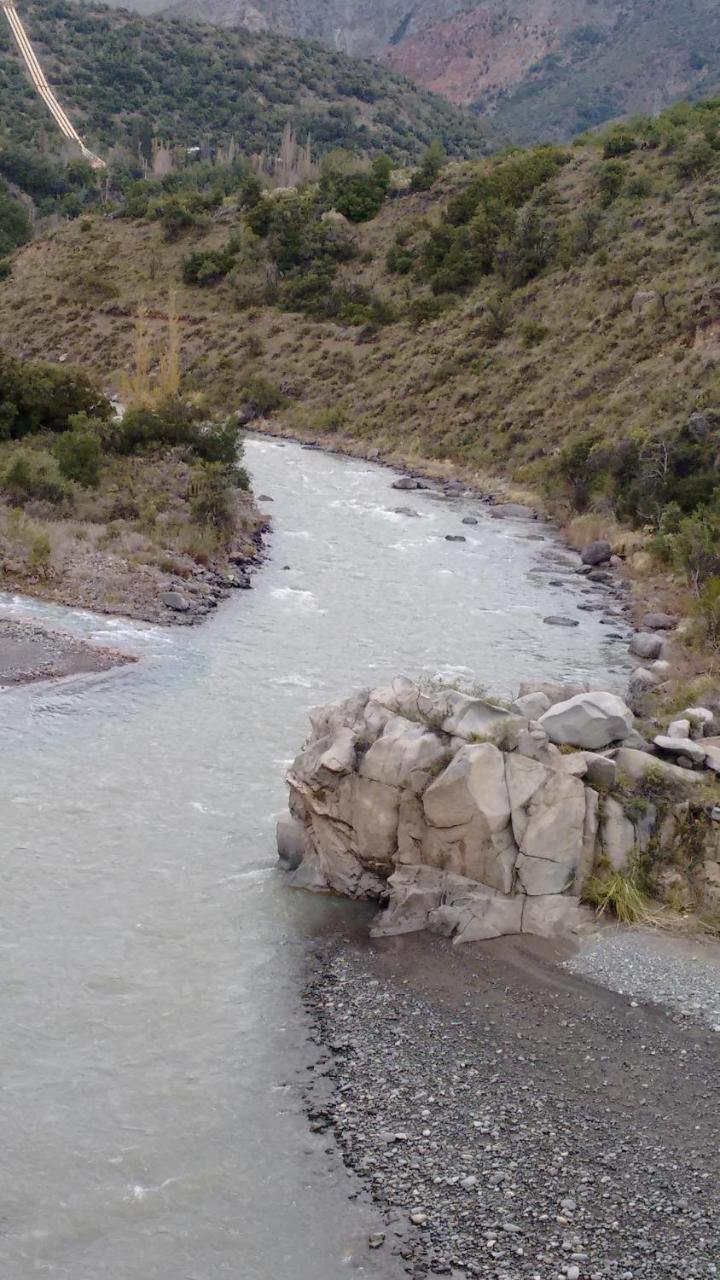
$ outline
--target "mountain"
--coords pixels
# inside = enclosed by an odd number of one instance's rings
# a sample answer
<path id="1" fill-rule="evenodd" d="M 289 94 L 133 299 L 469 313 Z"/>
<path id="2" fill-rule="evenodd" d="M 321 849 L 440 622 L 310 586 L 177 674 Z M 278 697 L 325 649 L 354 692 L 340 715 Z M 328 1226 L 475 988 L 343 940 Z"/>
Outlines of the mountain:
<path id="1" fill-rule="evenodd" d="M 179 19 L 150 18 L 97 4 L 80 5 L 60 0 L 28 0 L 22 7 L 22 18 L 52 87 L 75 125 L 93 148 L 103 153 L 120 146 L 147 147 L 152 136 L 166 144 L 212 148 L 234 140 L 241 153 L 250 154 L 278 146 L 284 127 L 289 121 L 301 139 L 311 137 L 316 152 L 339 146 L 367 153 L 386 151 L 396 159 L 412 160 L 434 138 L 439 136 L 450 154 L 476 154 L 487 145 L 478 121 L 445 101 L 419 89 L 389 69 L 302 41 L 242 29 L 224 30 Z M 51 118 L 26 78 L 7 25 L 0 16 L 0 145 L 56 145 Z"/>
<path id="2" fill-rule="evenodd" d="M 682 97 L 697 98 L 720 88 L 720 8 L 714 0 L 513 0 L 415 0 L 359 0 L 354 4 L 338 0 L 181 0 L 169 12 L 230 27 L 241 24 L 252 30 L 274 30 L 313 39 L 357 55 L 370 56 L 455 103 L 468 105 L 491 120 L 497 137 L 520 141 L 564 138 L 609 119 L 638 112 L 656 112 Z"/>

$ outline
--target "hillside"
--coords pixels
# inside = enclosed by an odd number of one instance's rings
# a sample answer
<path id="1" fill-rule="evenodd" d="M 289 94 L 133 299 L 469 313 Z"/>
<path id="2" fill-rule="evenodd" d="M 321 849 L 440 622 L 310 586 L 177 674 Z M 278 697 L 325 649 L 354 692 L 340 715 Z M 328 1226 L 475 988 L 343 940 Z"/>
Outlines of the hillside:
<path id="1" fill-rule="evenodd" d="M 148 150 L 152 136 L 166 143 L 211 148 L 234 141 L 241 153 L 249 155 L 278 145 L 285 124 L 290 121 L 301 139 L 310 137 L 317 152 L 339 146 L 361 151 L 386 151 L 399 160 L 411 161 L 433 137 L 441 137 L 450 154 L 476 154 L 484 142 L 477 121 L 386 69 L 305 43 L 243 30 L 223 31 L 181 20 L 149 19 L 96 4 L 79 5 L 58 0 L 30 0 L 22 6 L 23 19 L 50 81 L 73 120 L 93 146 L 105 154 L 117 147 Z M 6 23 L 0 22 L 0 145 L 39 144 L 57 147 L 50 119 L 25 77 Z"/>
<path id="2" fill-rule="evenodd" d="M 356 54 L 373 57 L 453 102 L 469 105 L 490 118 L 498 136 L 516 141 L 563 140 L 591 125 L 628 114 L 657 111 L 679 99 L 714 92 L 720 85 L 720 12 L 713 0 L 639 0 L 619 5 L 616 0 L 520 0 L 511 6 L 504 0 L 422 0 L 409 6 L 406 0 L 364 0 L 349 7 L 344 0 L 311 0 L 301 6 L 282 0 L 181 0 L 169 12 L 213 22 L 225 27 L 238 24 L 312 38 Z"/>
<path id="3" fill-rule="evenodd" d="M 545 148 L 473 162 L 451 162 L 440 172 L 431 154 L 409 188 L 406 175 L 388 176 L 385 166 L 324 176 L 319 185 L 266 194 L 247 181 L 209 214 L 192 215 L 193 192 L 166 194 L 157 182 L 133 190 L 122 216 L 83 216 L 18 251 L 0 288 L 0 343 L 14 354 L 80 364 L 114 390 L 133 360 L 140 314 L 155 356 L 167 340 L 169 295 L 176 290 L 185 393 L 211 410 L 240 410 L 243 422 L 270 415 L 275 430 L 447 474 L 458 470 L 483 487 L 504 477 L 538 495 L 562 522 L 576 521 L 577 537 L 609 535 L 627 549 L 644 542 L 681 577 L 662 569 L 654 601 L 672 612 L 700 601 L 720 646 L 720 285 L 720 103 L 673 108 L 672 112 L 565 148 Z"/>
<path id="4" fill-rule="evenodd" d="M 0 337 L 15 353 L 72 359 L 116 386 L 129 357 L 137 307 L 147 306 L 160 333 L 169 287 L 177 287 L 188 382 L 224 408 L 241 404 L 249 384 L 265 378 L 283 393 L 272 402 L 289 428 L 337 434 L 406 458 L 431 457 L 535 485 L 549 483 L 557 503 L 601 507 L 643 522 L 679 495 L 637 494 L 645 464 L 638 460 L 660 439 L 676 447 L 691 413 L 718 404 L 720 208 L 717 195 L 719 107 L 678 108 L 664 117 L 580 146 L 448 166 L 429 190 L 386 197 L 379 210 L 343 205 L 357 223 L 321 211 L 350 189 L 325 179 L 324 197 L 283 195 L 246 206 L 234 195 L 204 224 L 163 231 L 162 205 L 144 204 L 145 219 L 84 217 L 18 252 L 12 274 L 0 287 Z M 695 487 L 703 492 L 715 482 L 705 468 Z M 682 505 L 693 509 L 690 481 Z"/>

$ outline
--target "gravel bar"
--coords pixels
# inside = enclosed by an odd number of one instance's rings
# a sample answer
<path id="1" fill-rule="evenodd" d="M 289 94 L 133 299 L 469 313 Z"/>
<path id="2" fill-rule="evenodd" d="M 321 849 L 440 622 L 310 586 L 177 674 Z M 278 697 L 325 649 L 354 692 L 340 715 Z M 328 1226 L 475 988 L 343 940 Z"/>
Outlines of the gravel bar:
<path id="1" fill-rule="evenodd" d="M 635 1000 L 652 1001 L 687 1018 L 708 1025 L 716 1032 L 720 1032 L 720 948 L 716 945 L 636 930 L 612 930 L 598 935 L 565 965 L 571 972 L 585 976 Z"/>
<path id="2" fill-rule="evenodd" d="M 564 957 L 536 938 L 503 939 L 458 949 L 425 934 L 366 943 L 350 938 L 320 946 L 315 956 L 305 998 L 320 1056 L 305 1095 L 312 1129 L 333 1134 L 347 1165 L 358 1173 L 385 1216 L 386 1230 L 368 1238 L 368 1249 L 389 1249 L 409 1276 L 487 1277 L 496 1280 L 674 1280 L 716 1276 L 720 1265 L 720 1161 L 717 1143 L 720 1085 L 717 1035 L 598 986 L 561 967 Z"/>

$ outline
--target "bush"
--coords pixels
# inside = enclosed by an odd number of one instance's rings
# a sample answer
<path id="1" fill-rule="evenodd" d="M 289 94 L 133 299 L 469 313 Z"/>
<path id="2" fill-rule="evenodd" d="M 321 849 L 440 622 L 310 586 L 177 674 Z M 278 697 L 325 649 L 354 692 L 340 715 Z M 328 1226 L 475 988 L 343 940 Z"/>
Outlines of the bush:
<path id="1" fill-rule="evenodd" d="M 72 421 L 73 429 L 59 436 L 54 451 L 58 462 L 60 473 L 67 479 L 75 481 L 84 487 L 93 488 L 99 484 L 102 458 L 102 447 L 100 438 L 97 433 L 89 429 L 90 421 L 83 415 L 77 415 Z"/>
<path id="2" fill-rule="evenodd" d="M 625 169 L 620 161 L 609 161 L 598 168 L 597 179 L 600 201 L 603 207 L 607 208 L 619 197 L 625 182 Z"/>
<path id="3" fill-rule="evenodd" d="M 633 133 L 625 126 L 614 127 L 605 137 L 603 147 L 603 155 L 607 159 L 628 155 L 637 148 L 637 142 Z"/>
<path id="4" fill-rule="evenodd" d="M 71 368 L 14 359 L 0 350 L 0 439 L 13 439 L 44 430 L 59 432 L 67 430 L 70 418 L 75 414 L 84 413 L 104 421 L 114 416 L 111 404 L 93 385 L 85 374 Z"/>
<path id="5" fill-rule="evenodd" d="M 261 375 L 248 380 L 241 393 L 244 404 L 251 418 L 265 417 L 269 414 L 282 408 L 286 402 L 283 393 L 272 383 Z"/>
<path id="6" fill-rule="evenodd" d="M 207 463 L 197 470 L 190 484 L 190 508 L 194 520 L 201 525 L 209 525 L 221 533 L 229 533 L 234 523 L 233 501 L 227 473 L 224 466 L 218 463 Z"/>
<path id="7" fill-rule="evenodd" d="M 703 637 L 706 643 L 716 650 L 720 648 L 720 577 L 712 577 L 706 583 L 700 593 L 697 605 L 697 611 L 703 627 Z"/>
<path id="8" fill-rule="evenodd" d="M 49 574 L 52 550 L 48 533 L 40 528 L 33 536 L 30 550 L 29 563 L 30 569 L 39 576 L 44 578 Z"/>
<path id="9" fill-rule="evenodd" d="M 424 153 L 420 166 L 412 175 L 410 187 L 411 191 L 416 192 L 429 190 L 434 184 L 440 175 L 447 159 L 443 146 L 439 141 L 435 139 Z"/>
<path id="10" fill-rule="evenodd" d="M 200 435 L 197 410 L 179 399 L 172 399 L 154 408 L 146 407 L 127 408 L 121 421 L 112 424 L 109 434 L 109 446 L 118 454 L 130 454 L 152 449 L 185 445 L 192 447 L 197 445 Z"/>
<path id="11" fill-rule="evenodd" d="M 50 453 L 22 449 L 16 452 L 0 477 L 0 487 L 14 504 L 21 505 L 33 499 L 47 501 L 54 504 L 60 504 L 69 494 L 60 472 L 57 461 Z"/>
<path id="12" fill-rule="evenodd" d="M 206 250 L 191 255 L 182 261 L 182 276 L 185 283 L 191 285 L 208 286 L 216 283 L 227 275 L 234 265 L 237 254 L 228 247 L 221 250 Z"/>

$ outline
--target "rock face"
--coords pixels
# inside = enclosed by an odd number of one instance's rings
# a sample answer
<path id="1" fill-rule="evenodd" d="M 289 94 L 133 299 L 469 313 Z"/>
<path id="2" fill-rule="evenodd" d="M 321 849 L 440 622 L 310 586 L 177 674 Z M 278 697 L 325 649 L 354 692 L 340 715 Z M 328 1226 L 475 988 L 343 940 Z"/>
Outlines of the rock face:
<path id="1" fill-rule="evenodd" d="M 658 851 L 657 890 L 678 897 L 678 878 L 669 862 L 686 867 L 688 830 L 699 850 L 702 893 L 720 897 L 720 820 L 702 800 L 700 768 L 720 772 L 720 739 L 658 736 L 654 756 L 636 748 L 632 714 L 619 696 L 572 686 L 524 685 L 511 710 L 448 688 L 427 689 L 401 676 L 386 688 L 362 691 L 343 701 L 311 712 L 312 733 L 289 771 L 290 806 L 278 825 L 279 857 L 294 887 L 375 899 L 384 906 L 371 931 L 377 936 L 428 929 L 465 943 L 523 931 L 548 936 L 577 929 L 589 918 L 579 899 L 594 872 L 630 872 L 637 854 Z M 684 872 L 677 872 L 687 893 L 691 890 Z"/>
<path id="2" fill-rule="evenodd" d="M 550 934 L 578 926 L 583 917 L 577 899 L 597 859 L 598 795 L 577 776 L 587 768 L 572 768 L 538 725 L 485 701 L 451 690 L 428 691 L 400 677 L 389 688 L 364 692 L 312 714 L 313 733 L 288 773 L 291 813 L 280 820 L 278 837 L 281 859 L 296 887 L 376 898 L 387 905 L 373 929 L 378 935 L 429 928 L 464 942 L 524 931 Z"/>

